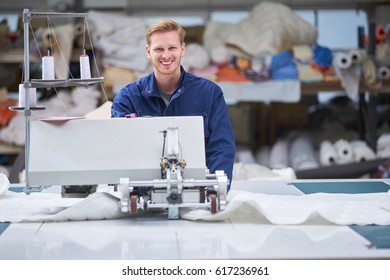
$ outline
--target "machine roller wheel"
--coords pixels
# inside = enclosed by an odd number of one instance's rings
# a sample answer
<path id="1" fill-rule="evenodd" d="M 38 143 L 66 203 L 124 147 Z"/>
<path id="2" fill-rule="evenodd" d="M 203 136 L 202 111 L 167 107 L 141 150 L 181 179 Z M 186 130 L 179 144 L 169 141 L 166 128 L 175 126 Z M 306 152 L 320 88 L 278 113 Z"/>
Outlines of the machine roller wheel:
<path id="1" fill-rule="evenodd" d="M 136 195 L 131 195 L 130 198 L 130 214 L 133 216 L 137 215 L 137 210 L 138 196 Z"/>
<path id="2" fill-rule="evenodd" d="M 209 194 L 210 202 L 210 212 L 213 214 L 217 213 L 217 196 L 215 194 L 211 194 L 210 196 Z"/>

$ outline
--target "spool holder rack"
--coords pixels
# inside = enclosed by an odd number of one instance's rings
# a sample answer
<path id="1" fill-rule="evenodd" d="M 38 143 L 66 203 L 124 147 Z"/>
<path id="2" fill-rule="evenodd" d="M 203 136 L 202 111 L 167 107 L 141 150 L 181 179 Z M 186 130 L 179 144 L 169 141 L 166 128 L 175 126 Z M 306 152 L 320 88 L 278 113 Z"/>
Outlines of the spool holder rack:
<path id="1" fill-rule="evenodd" d="M 96 83 L 100 83 L 105 79 L 102 77 L 87 79 L 49 80 L 30 79 L 30 68 L 29 31 L 29 25 L 32 18 L 62 17 L 60 18 L 69 17 L 78 17 L 87 18 L 87 13 L 67 13 L 45 12 L 30 12 L 29 9 L 24 9 L 23 12 L 24 38 L 24 80 L 23 84 L 25 89 L 25 107 L 19 107 L 15 106 L 9 107 L 10 110 L 17 111 L 23 111 L 25 118 L 25 184 L 24 191 L 27 195 L 35 191 L 41 191 L 42 187 L 40 186 L 31 186 L 29 182 L 29 168 L 30 146 L 30 133 L 31 111 L 38 110 L 44 110 L 45 108 L 40 106 L 34 107 L 30 107 L 30 95 L 29 88 L 46 88 L 59 87 L 82 86 L 86 87 Z"/>

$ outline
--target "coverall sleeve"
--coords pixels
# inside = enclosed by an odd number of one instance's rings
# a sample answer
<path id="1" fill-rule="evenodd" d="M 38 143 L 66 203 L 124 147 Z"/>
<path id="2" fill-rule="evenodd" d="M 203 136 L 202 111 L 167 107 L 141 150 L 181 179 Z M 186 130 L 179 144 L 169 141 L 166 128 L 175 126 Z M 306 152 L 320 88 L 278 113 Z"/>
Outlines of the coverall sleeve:
<path id="1" fill-rule="evenodd" d="M 229 180 L 231 181 L 235 154 L 235 141 L 233 132 L 225 101 L 222 92 L 218 96 L 213 105 L 210 113 L 208 117 L 209 133 L 209 137 L 206 144 L 206 164 L 211 173 L 213 173 L 217 170 L 224 170 Z M 228 190 L 230 187 L 229 183 Z"/>

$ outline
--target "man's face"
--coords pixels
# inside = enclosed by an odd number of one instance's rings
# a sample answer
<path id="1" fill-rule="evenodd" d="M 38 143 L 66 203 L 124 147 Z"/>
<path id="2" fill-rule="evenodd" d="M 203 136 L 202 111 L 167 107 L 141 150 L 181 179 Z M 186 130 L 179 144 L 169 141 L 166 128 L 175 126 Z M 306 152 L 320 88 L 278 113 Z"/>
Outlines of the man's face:
<path id="1" fill-rule="evenodd" d="M 174 73 L 180 69 L 181 58 L 184 54 L 185 50 L 185 44 L 180 44 L 179 36 L 177 31 L 170 31 L 166 32 L 159 32 L 153 33 L 150 39 L 150 46 L 146 45 L 146 50 L 147 56 L 151 61 L 154 66 L 155 71 L 165 75 L 170 75 Z"/>

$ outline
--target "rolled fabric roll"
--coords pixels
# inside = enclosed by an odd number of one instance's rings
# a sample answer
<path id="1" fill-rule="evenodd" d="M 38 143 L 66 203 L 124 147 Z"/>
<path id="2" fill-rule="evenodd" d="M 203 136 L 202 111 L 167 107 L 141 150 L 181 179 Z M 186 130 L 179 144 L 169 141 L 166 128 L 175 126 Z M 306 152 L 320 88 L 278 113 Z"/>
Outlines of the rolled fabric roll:
<path id="1" fill-rule="evenodd" d="M 372 58 L 367 58 L 363 61 L 362 66 L 363 74 L 365 82 L 369 85 L 373 85 L 376 83 L 377 77 L 377 73 L 376 66 Z"/>
<path id="2" fill-rule="evenodd" d="M 380 65 L 390 66 L 390 43 L 384 43 L 386 44 L 381 44 L 376 46 L 375 59 L 375 60 L 379 66 Z"/>
<path id="3" fill-rule="evenodd" d="M 380 135 L 377 141 L 377 150 L 379 150 L 390 149 L 390 133 L 385 133 Z"/>
<path id="4" fill-rule="evenodd" d="M 42 37 L 42 45 L 52 50 L 52 55 L 54 58 L 55 71 L 55 75 L 57 79 L 67 79 L 69 76 L 69 65 L 73 49 L 74 35 L 74 28 L 73 24 L 63 24 L 65 25 L 60 25 L 53 28 L 49 28 L 44 31 Z"/>
<path id="5" fill-rule="evenodd" d="M 380 66 L 378 70 L 378 74 L 377 75 L 380 80 L 388 80 L 390 77 L 390 71 L 389 67 L 384 66 Z"/>
<path id="6" fill-rule="evenodd" d="M 377 141 L 377 157 L 380 158 L 386 158 L 390 157 L 390 133 L 385 133 L 381 135 L 380 135 Z"/>
<path id="7" fill-rule="evenodd" d="M 80 22 L 74 25 L 74 35 L 76 36 L 83 35 L 85 30 L 85 26 L 84 23 Z"/>
<path id="8" fill-rule="evenodd" d="M 319 167 L 319 163 L 317 161 L 315 154 L 313 145 L 311 140 L 308 135 L 302 135 L 298 136 L 291 141 L 290 146 L 289 161 L 291 166 L 295 171 L 302 170 L 310 169 L 314 169 Z"/>
<path id="9" fill-rule="evenodd" d="M 42 45 L 47 48 L 52 48 L 54 43 L 55 44 L 56 44 L 54 30 L 49 28 L 47 28 L 43 31 L 42 38 Z"/>
<path id="10" fill-rule="evenodd" d="M 355 49 L 351 49 L 347 51 L 349 52 L 347 53 L 350 58 L 352 63 L 355 64 L 361 64 L 366 57 L 366 52 L 365 50 Z"/>
<path id="11" fill-rule="evenodd" d="M 319 158 L 321 165 L 326 166 L 328 166 L 336 164 L 337 157 L 337 153 L 335 148 L 333 144 L 328 140 L 325 140 L 321 142 L 320 147 L 320 153 Z"/>
<path id="12" fill-rule="evenodd" d="M 256 151 L 255 155 L 255 159 L 256 163 L 261 164 L 259 165 L 269 166 L 269 162 L 271 149 L 269 146 L 262 146 Z"/>
<path id="13" fill-rule="evenodd" d="M 353 154 L 353 150 L 351 144 L 347 141 L 343 139 L 338 139 L 334 144 L 335 150 L 336 148 L 337 158 L 337 164 L 343 164 L 350 163 L 354 161 Z"/>
<path id="14" fill-rule="evenodd" d="M 251 150 L 247 149 L 243 150 L 236 151 L 236 160 L 245 164 L 251 164 L 255 163 L 255 159 L 253 154 Z"/>
<path id="15" fill-rule="evenodd" d="M 333 65 L 335 68 L 342 69 L 346 69 L 350 68 L 352 64 L 352 60 L 350 56 L 347 53 L 343 52 L 337 52 L 339 53 L 335 53 L 333 59 Z"/>
<path id="16" fill-rule="evenodd" d="M 269 162 L 269 166 L 272 168 L 286 168 L 289 166 L 288 159 L 288 146 L 289 144 L 287 140 L 283 139 L 278 139 L 275 143 L 271 148 Z"/>
<path id="17" fill-rule="evenodd" d="M 389 42 L 390 42 L 390 23 L 387 23 L 385 27 L 384 26 L 384 30 L 386 34 L 386 40 L 384 41 Z"/>
<path id="18" fill-rule="evenodd" d="M 351 147 L 352 145 L 354 160 L 357 162 L 362 162 L 372 160 L 376 158 L 376 156 L 374 152 L 366 143 L 366 142 L 360 140 L 350 141 Z"/>

